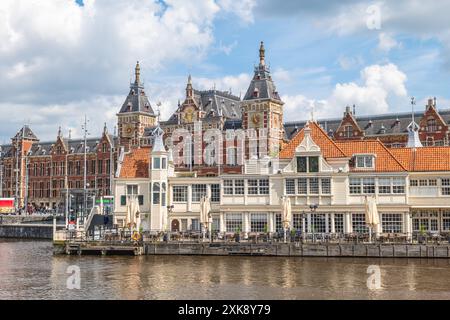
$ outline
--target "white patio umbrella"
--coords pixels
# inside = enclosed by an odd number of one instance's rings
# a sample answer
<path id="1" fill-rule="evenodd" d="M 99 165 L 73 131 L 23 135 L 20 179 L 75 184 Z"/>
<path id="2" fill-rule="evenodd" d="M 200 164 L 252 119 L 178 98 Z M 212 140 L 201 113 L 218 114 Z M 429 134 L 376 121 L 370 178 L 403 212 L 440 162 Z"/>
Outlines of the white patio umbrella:
<path id="1" fill-rule="evenodd" d="M 210 207 L 209 198 L 205 196 L 201 198 L 200 205 L 200 223 L 203 227 L 203 239 L 205 236 L 205 229 L 209 229 L 208 227 L 209 221 L 209 217 Z"/>
<path id="2" fill-rule="evenodd" d="M 292 219 L 292 212 L 290 198 L 288 197 L 283 197 L 281 204 L 282 206 L 283 225 L 284 227 L 284 240 L 286 243 L 286 233 L 290 226 Z"/>
<path id="3" fill-rule="evenodd" d="M 131 201 L 128 201 L 126 208 L 126 209 L 125 226 L 128 227 L 131 222 L 131 208 L 132 210 L 131 205 Z"/>
<path id="4" fill-rule="evenodd" d="M 135 197 L 134 200 L 133 210 L 132 214 L 133 218 L 133 223 L 134 221 L 137 230 L 139 230 L 140 224 L 140 208 L 139 201 L 138 197 Z"/>
<path id="5" fill-rule="evenodd" d="M 369 242 L 372 242 L 372 229 L 376 228 L 376 226 L 380 223 L 376 200 L 374 197 L 370 197 L 366 196 L 365 201 L 365 214 L 366 224 L 368 225 L 369 229 Z"/>

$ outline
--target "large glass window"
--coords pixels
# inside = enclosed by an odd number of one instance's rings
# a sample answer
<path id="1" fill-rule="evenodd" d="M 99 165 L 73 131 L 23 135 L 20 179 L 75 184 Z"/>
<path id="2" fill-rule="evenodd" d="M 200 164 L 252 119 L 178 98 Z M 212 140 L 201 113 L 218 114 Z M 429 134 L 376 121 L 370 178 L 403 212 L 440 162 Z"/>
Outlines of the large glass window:
<path id="1" fill-rule="evenodd" d="M 317 178 L 309 178 L 309 193 L 312 194 L 319 194 L 319 179 Z"/>
<path id="2" fill-rule="evenodd" d="M 405 178 L 398 177 L 394 177 L 393 180 L 393 193 L 397 194 L 401 194 L 405 193 L 405 187 L 406 181 L 405 183 Z"/>
<path id="3" fill-rule="evenodd" d="M 251 232 L 264 232 L 266 231 L 267 223 L 267 214 L 263 213 L 252 213 L 250 216 Z"/>
<path id="4" fill-rule="evenodd" d="M 382 232 L 387 233 L 401 233 L 403 224 L 402 214 L 383 213 L 382 216 Z"/>
<path id="5" fill-rule="evenodd" d="M 156 182 L 154 183 L 153 184 L 153 191 L 152 189 L 153 195 L 153 204 L 160 204 L 160 191 L 161 193 L 160 187 L 160 183 Z"/>
<path id="6" fill-rule="evenodd" d="M 138 193 L 138 186 L 136 185 L 127 185 L 127 195 L 129 196 L 133 195 L 137 195 Z"/>
<path id="7" fill-rule="evenodd" d="M 219 232 L 220 230 L 220 218 L 213 218 L 212 221 L 211 227 L 212 232 Z"/>
<path id="8" fill-rule="evenodd" d="M 234 194 L 239 195 L 243 195 L 244 193 L 244 180 L 240 179 L 233 180 L 231 179 L 227 179 L 225 180 L 224 181 L 224 194 L 228 195 L 232 195 Z"/>
<path id="9" fill-rule="evenodd" d="M 379 178 L 378 181 L 378 192 L 381 194 L 390 194 L 391 192 L 391 179 L 389 178 Z"/>
<path id="10" fill-rule="evenodd" d="M 269 194 L 269 180 L 267 179 L 249 179 L 248 182 L 248 194 L 251 195 L 259 195 L 257 194 L 264 195 Z"/>
<path id="11" fill-rule="evenodd" d="M 237 195 L 243 195 L 244 193 L 244 180 L 242 179 L 237 179 L 239 180 L 234 180 L 234 193 Z"/>
<path id="12" fill-rule="evenodd" d="M 356 167 L 359 168 L 373 168 L 374 166 L 374 156 L 372 155 L 360 155 L 356 156 Z"/>
<path id="13" fill-rule="evenodd" d="M 242 214 L 232 214 L 228 213 L 225 218 L 226 224 L 226 231 L 229 232 L 237 232 L 238 230 L 242 231 Z"/>
<path id="14" fill-rule="evenodd" d="M 251 195 L 257 195 L 258 193 L 258 180 L 254 179 L 249 179 L 248 182 L 248 194 Z"/>
<path id="15" fill-rule="evenodd" d="M 307 178 L 299 178 L 298 181 L 298 194 L 307 194 Z"/>
<path id="16" fill-rule="evenodd" d="M 342 214 L 334 214 L 335 232 L 338 233 L 344 233 L 344 215 Z"/>
<path id="17" fill-rule="evenodd" d="M 322 194 L 331 194 L 331 179 L 329 178 L 321 178 L 321 190 Z"/>
<path id="18" fill-rule="evenodd" d="M 349 184 L 350 194 L 360 194 L 361 192 L 361 179 L 359 178 L 350 178 Z"/>
<path id="19" fill-rule="evenodd" d="M 311 214 L 311 232 L 318 233 L 327 233 L 325 219 L 326 221 L 326 215 L 324 214 Z"/>
<path id="20" fill-rule="evenodd" d="M 176 202 L 187 202 L 187 186 L 173 186 L 173 201 Z"/>
<path id="21" fill-rule="evenodd" d="M 363 178 L 363 193 L 368 194 L 374 194 L 375 192 L 375 179 L 373 178 Z"/>
<path id="22" fill-rule="evenodd" d="M 224 180 L 224 194 L 227 195 L 233 195 L 234 191 L 233 190 L 233 180 Z"/>
<path id="23" fill-rule="evenodd" d="M 260 180 L 259 181 L 259 194 L 265 195 L 269 194 L 269 180 L 267 179 L 262 179 Z"/>
<path id="24" fill-rule="evenodd" d="M 308 157 L 309 172 L 318 172 L 319 170 L 319 158 L 317 157 Z"/>
<path id="25" fill-rule="evenodd" d="M 365 214 L 354 214 L 356 213 L 352 214 L 352 224 L 353 232 L 356 233 L 364 233 L 368 232 L 368 230 L 365 219 Z"/>
<path id="26" fill-rule="evenodd" d="M 193 184 L 192 187 L 192 202 L 200 202 L 201 198 L 207 194 L 206 188 L 206 184 Z"/>
<path id="27" fill-rule="evenodd" d="M 307 157 L 297 157 L 297 172 L 307 172 Z"/>
<path id="28" fill-rule="evenodd" d="M 200 231 L 200 226 L 199 219 L 191 219 L 191 230 L 194 231 Z"/>
<path id="29" fill-rule="evenodd" d="M 449 210 L 442 212 L 442 230 L 445 231 L 450 231 L 450 210 Z"/>
<path id="30" fill-rule="evenodd" d="M 292 218 L 293 223 L 292 224 L 293 228 L 297 230 L 302 230 L 302 219 L 301 214 L 293 214 Z"/>
<path id="31" fill-rule="evenodd" d="M 211 184 L 211 202 L 220 202 L 220 185 L 218 184 Z"/>
<path id="32" fill-rule="evenodd" d="M 441 180 L 442 190 L 442 195 L 450 195 L 450 178 L 444 178 L 442 179 Z"/>
<path id="33" fill-rule="evenodd" d="M 297 157 L 297 172 L 318 172 L 319 170 L 319 157 Z"/>
<path id="34" fill-rule="evenodd" d="M 413 231 L 418 232 L 422 230 L 425 232 L 437 232 L 438 230 L 438 224 L 439 212 L 436 210 L 418 210 L 414 212 L 413 213 L 413 220 L 412 218 L 413 226 Z"/>
<path id="35" fill-rule="evenodd" d="M 158 157 L 154 157 L 153 160 L 153 169 L 160 169 L 161 164 L 160 162 L 160 158 Z"/>
<path id="36" fill-rule="evenodd" d="M 295 179 L 286 179 L 285 182 L 286 194 L 289 195 L 295 195 Z"/>
<path id="37" fill-rule="evenodd" d="M 283 230 L 282 219 L 282 215 L 280 214 L 276 214 L 275 217 L 275 231 L 278 232 L 282 232 Z"/>

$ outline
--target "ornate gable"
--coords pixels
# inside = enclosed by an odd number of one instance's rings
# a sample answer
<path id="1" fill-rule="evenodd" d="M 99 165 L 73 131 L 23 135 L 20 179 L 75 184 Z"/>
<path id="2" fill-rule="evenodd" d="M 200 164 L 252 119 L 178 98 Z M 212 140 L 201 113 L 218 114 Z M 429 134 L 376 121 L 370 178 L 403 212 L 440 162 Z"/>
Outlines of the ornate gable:
<path id="1" fill-rule="evenodd" d="M 344 116 L 339 126 L 335 132 L 333 137 L 337 140 L 356 139 L 362 139 L 364 136 L 364 131 L 360 127 L 357 122 L 352 113 L 349 106 L 347 106 L 345 111 Z"/>
<path id="2" fill-rule="evenodd" d="M 434 141 L 446 139 L 445 138 L 449 128 L 445 121 L 439 113 L 436 107 L 436 99 L 428 99 L 428 103 L 424 114 L 419 123 L 419 132 L 420 140 L 424 142 L 428 145 L 434 145 Z"/>
<path id="3" fill-rule="evenodd" d="M 311 127 L 310 129 L 309 124 L 308 122 L 306 126 L 304 129 L 304 137 L 300 144 L 296 147 L 295 151 L 296 155 L 298 153 L 303 153 L 301 154 L 308 153 L 320 153 L 321 149 L 320 148 L 314 141 L 311 136 Z"/>

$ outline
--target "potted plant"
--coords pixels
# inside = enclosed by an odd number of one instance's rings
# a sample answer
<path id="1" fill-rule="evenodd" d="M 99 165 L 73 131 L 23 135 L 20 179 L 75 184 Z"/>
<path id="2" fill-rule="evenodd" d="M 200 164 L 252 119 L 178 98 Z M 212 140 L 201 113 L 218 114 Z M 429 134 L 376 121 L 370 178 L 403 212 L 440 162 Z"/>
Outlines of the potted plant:
<path id="1" fill-rule="evenodd" d="M 269 237 L 269 230 L 267 224 L 264 226 L 263 233 L 264 231 L 263 241 L 268 241 Z"/>
<path id="2" fill-rule="evenodd" d="M 241 228 L 237 228 L 236 232 L 235 233 L 235 241 L 239 243 L 240 241 Z"/>
<path id="3" fill-rule="evenodd" d="M 291 238 L 291 242 L 295 242 L 296 229 L 294 227 L 292 230 L 291 228 L 290 234 Z"/>
<path id="4" fill-rule="evenodd" d="M 419 230 L 418 242 L 421 244 L 425 243 L 425 236 L 426 232 L 425 227 L 422 223 L 421 225 L 420 223 Z"/>

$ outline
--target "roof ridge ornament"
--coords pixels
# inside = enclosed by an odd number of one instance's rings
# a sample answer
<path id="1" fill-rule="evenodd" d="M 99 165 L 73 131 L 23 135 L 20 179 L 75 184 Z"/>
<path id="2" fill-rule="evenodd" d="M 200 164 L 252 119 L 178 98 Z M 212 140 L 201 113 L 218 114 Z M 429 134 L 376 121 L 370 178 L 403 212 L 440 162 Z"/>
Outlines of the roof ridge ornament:
<path id="1" fill-rule="evenodd" d="M 154 138 L 152 152 L 166 152 L 166 149 L 165 149 L 163 140 L 164 132 L 161 128 L 158 122 L 158 126 L 153 130 L 152 134 Z"/>
<path id="2" fill-rule="evenodd" d="M 414 97 L 411 97 L 412 118 L 412 119 L 411 123 L 407 126 L 408 134 L 408 139 L 406 147 L 410 148 L 414 148 L 423 147 L 423 146 L 420 140 L 418 130 L 419 132 L 420 127 L 419 126 L 415 121 L 414 114 L 414 105 L 416 104 L 415 99 Z"/>

